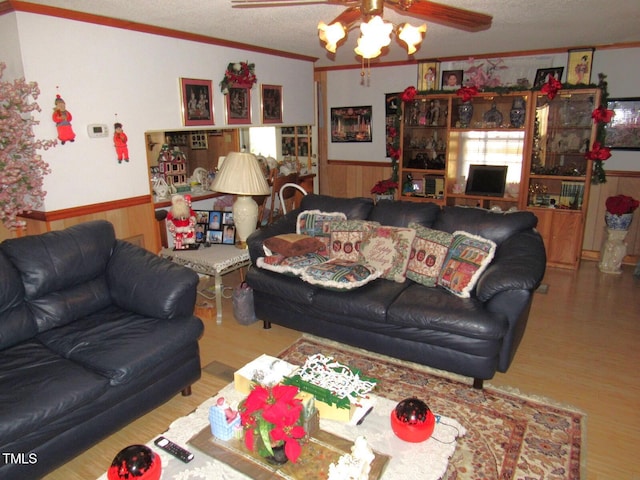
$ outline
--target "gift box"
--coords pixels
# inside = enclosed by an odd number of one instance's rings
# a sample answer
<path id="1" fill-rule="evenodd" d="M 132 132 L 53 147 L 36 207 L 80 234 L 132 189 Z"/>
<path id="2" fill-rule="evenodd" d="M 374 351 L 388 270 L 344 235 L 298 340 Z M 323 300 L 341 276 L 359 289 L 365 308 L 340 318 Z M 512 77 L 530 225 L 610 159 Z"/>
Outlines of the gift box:
<path id="1" fill-rule="evenodd" d="M 237 391 L 246 395 L 250 393 L 252 385 L 257 383 L 264 386 L 271 387 L 281 382 L 285 376 L 290 375 L 297 367 L 287 362 L 271 356 L 263 354 L 234 373 L 234 386 Z"/>

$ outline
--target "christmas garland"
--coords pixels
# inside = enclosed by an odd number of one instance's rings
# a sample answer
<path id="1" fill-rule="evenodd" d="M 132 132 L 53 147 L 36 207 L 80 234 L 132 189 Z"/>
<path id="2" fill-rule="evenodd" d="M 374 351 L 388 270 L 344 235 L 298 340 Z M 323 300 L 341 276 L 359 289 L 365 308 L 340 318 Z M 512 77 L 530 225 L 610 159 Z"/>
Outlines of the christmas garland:
<path id="1" fill-rule="evenodd" d="M 246 62 L 229 63 L 222 81 L 220 83 L 221 92 L 226 95 L 231 87 L 235 86 L 240 87 L 250 88 L 257 82 L 257 78 L 255 74 L 255 64 Z"/>

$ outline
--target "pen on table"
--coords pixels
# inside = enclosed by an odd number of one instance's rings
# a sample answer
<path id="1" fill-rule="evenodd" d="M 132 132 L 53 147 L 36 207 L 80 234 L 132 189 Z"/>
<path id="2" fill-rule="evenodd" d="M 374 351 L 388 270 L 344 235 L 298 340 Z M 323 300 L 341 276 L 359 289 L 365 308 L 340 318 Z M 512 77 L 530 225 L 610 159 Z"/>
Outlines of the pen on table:
<path id="1" fill-rule="evenodd" d="M 370 414 L 373 409 L 373 406 L 371 406 L 363 415 L 358 421 L 356 424 L 357 425 L 361 425 L 364 421 L 366 417 Z"/>

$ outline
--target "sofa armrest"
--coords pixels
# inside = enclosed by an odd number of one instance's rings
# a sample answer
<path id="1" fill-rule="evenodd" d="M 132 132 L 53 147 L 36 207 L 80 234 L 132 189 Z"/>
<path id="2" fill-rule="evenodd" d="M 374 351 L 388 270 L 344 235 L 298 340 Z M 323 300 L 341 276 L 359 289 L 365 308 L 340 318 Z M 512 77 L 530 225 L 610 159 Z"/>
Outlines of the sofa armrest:
<path id="1" fill-rule="evenodd" d="M 291 233 L 295 233 L 298 214 L 300 213 L 301 209 L 295 209 L 283 216 L 273 223 L 257 230 L 250 235 L 247 240 L 251 262 L 255 265 L 258 258 L 266 256 L 263 246 L 264 240 L 277 235 Z"/>
<path id="2" fill-rule="evenodd" d="M 476 287 L 476 295 L 479 300 L 485 302 L 500 292 L 511 290 L 527 290 L 531 291 L 538 287 L 544 275 L 546 266 L 546 254 L 543 241 L 539 233 L 533 229 L 515 235 L 504 241 L 498 248 L 493 261 L 480 278 Z"/>
<path id="3" fill-rule="evenodd" d="M 199 278 L 195 272 L 185 267 L 176 264 L 139 247 L 121 240 L 117 240 L 107 267 L 107 280 L 113 302 L 121 308 L 143 315 L 156 318 L 170 319 L 193 315 Z"/>

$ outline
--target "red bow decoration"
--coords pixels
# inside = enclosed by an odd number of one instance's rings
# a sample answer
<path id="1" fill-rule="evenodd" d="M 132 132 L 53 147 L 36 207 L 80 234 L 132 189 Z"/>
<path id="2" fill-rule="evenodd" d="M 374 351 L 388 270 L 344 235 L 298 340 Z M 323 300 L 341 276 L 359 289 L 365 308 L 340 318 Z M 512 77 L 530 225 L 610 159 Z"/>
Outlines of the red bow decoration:
<path id="1" fill-rule="evenodd" d="M 552 100 L 556 95 L 558 90 L 562 89 L 562 83 L 554 77 L 550 76 L 548 82 L 543 85 L 541 89 L 542 93 L 547 95 L 548 99 Z"/>
<path id="2" fill-rule="evenodd" d="M 595 123 L 609 123 L 614 114 L 614 111 L 607 109 L 603 106 L 599 106 L 599 107 L 595 109 L 592 113 L 592 117 Z"/>
<path id="3" fill-rule="evenodd" d="M 415 87 L 411 86 L 406 88 L 402 94 L 401 98 L 403 102 L 408 102 L 413 100 L 417 94 L 417 91 Z"/>
<path id="4" fill-rule="evenodd" d="M 397 133 L 397 129 L 394 127 L 389 127 L 388 129 L 388 133 L 389 137 L 394 138 L 396 137 Z"/>
<path id="5" fill-rule="evenodd" d="M 464 86 L 458 90 L 457 89 L 456 95 L 462 97 L 463 102 L 465 102 L 469 101 L 475 96 L 478 94 L 478 90 L 475 86 L 469 87 Z"/>
<path id="6" fill-rule="evenodd" d="M 611 153 L 609 148 L 603 147 L 600 142 L 594 142 L 593 146 L 591 150 L 585 154 L 585 158 L 588 160 L 600 161 L 604 161 L 611 157 Z"/>

